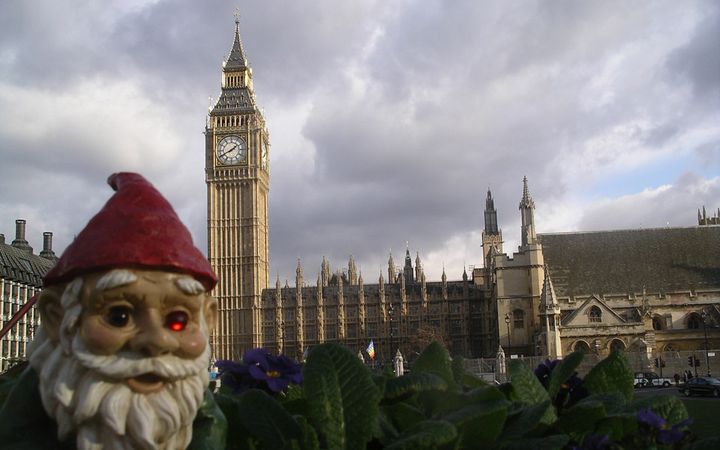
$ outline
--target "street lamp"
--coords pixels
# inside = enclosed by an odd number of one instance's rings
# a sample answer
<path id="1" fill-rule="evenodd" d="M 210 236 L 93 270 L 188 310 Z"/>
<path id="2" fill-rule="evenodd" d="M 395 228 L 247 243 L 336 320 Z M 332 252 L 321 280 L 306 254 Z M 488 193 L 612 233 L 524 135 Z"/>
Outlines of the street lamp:
<path id="1" fill-rule="evenodd" d="M 711 375 L 709 363 L 709 358 L 708 351 L 709 347 L 708 340 L 706 324 L 706 321 L 708 317 L 708 314 L 703 310 L 701 313 L 702 322 L 703 324 L 705 343 L 706 369 L 707 367 L 707 376 L 710 377 Z"/>
<path id="2" fill-rule="evenodd" d="M 505 318 L 504 318 L 507 328 L 508 349 L 508 353 L 511 345 L 510 338 L 510 323 L 511 319 L 510 318 L 509 313 L 506 313 Z"/>

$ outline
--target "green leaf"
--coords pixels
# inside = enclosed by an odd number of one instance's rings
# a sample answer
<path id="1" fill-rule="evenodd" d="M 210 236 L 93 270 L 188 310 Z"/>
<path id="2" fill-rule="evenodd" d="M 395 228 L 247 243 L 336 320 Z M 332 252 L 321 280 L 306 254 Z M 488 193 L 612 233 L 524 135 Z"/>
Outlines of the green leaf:
<path id="1" fill-rule="evenodd" d="M 389 445 L 384 448 L 387 450 L 411 450 L 434 449 L 441 445 L 451 442 L 457 437 L 457 432 L 455 428 L 451 423 L 439 420 L 428 420 L 419 423 L 402 433 L 397 439 Z"/>
<path id="2" fill-rule="evenodd" d="M 470 404 L 445 414 L 442 419 L 453 424 L 457 428 L 461 441 L 461 447 L 466 448 L 494 442 L 499 436 L 505 422 L 507 415 L 508 402 L 504 400 L 499 401 Z"/>
<path id="3" fill-rule="evenodd" d="M 254 448 L 250 431 L 244 425 L 239 413 L 239 398 L 234 395 L 230 395 L 220 392 L 215 394 L 215 400 L 225 417 L 228 423 L 226 440 L 227 442 L 226 450 L 249 450 Z"/>
<path id="4" fill-rule="evenodd" d="M 625 397 L 620 392 L 610 392 L 602 394 L 593 394 L 580 400 L 577 404 L 580 404 L 594 402 L 599 402 L 603 404 L 607 414 L 621 413 L 625 410 L 627 403 Z"/>
<path id="5" fill-rule="evenodd" d="M 540 403 L 532 405 L 524 405 L 519 409 L 513 410 L 512 414 L 507 418 L 505 427 L 502 433 L 503 439 L 517 439 L 532 433 L 538 426 L 550 407 L 552 407 L 549 399 Z"/>
<path id="6" fill-rule="evenodd" d="M 591 401 L 577 404 L 566 410 L 560 416 L 558 422 L 558 427 L 560 431 L 568 434 L 573 433 L 581 435 L 594 429 L 596 423 L 606 416 L 606 410 L 604 404 L 598 401 Z"/>
<path id="7" fill-rule="evenodd" d="M 633 373 L 626 359 L 622 353 L 616 351 L 596 365 L 591 370 L 585 378 L 584 385 L 591 393 L 599 394 L 611 392 L 620 392 L 629 401 L 633 399 L 634 387 L 633 382 L 634 378 Z"/>
<path id="8" fill-rule="evenodd" d="M 378 421 L 380 393 L 368 370 L 357 357 L 347 349 L 334 343 L 327 343 L 316 346 L 309 355 L 304 368 L 304 388 L 311 420 L 324 439 L 326 447 L 332 449 L 364 449 L 366 444 L 371 438 L 378 426 Z"/>
<path id="9" fill-rule="evenodd" d="M 281 406 L 279 402 L 261 390 L 253 389 L 245 392 L 239 396 L 238 413 L 243 424 L 259 441 L 262 448 L 272 448 L 277 449 L 290 448 L 293 440 L 302 442 L 302 432 L 300 426 L 290 414 Z"/>
<path id="10" fill-rule="evenodd" d="M 418 392 L 432 390 L 438 390 L 443 391 L 447 390 L 448 386 L 446 381 L 435 374 L 424 372 L 412 372 L 410 374 L 395 378 L 388 379 L 385 386 L 385 399 L 390 400 L 406 397 Z"/>
<path id="11" fill-rule="evenodd" d="M 295 416 L 296 419 L 301 428 L 302 432 L 302 439 L 301 448 L 304 450 L 319 450 L 319 441 L 316 433 L 312 426 L 309 423 L 306 417 L 302 416 Z"/>
<path id="12" fill-rule="evenodd" d="M 383 407 L 383 410 L 387 416 L 392 422 L 397 430 L 403 431 L 426 419 L 422 411 L 406 403 L 398 403 L 396 404 L 390 405 Z"/>
<path id="13" fill-rule="evenodd" d="M 684 403 L 678 397 L 665 395 L 660 396 L 644 397 L 633 402 L 630 407 L 632 411 L 639 411 L 645 409 L 650 409 L 663 418 L 670 424 L 674 425 L 688 418 L 688 413 Z"/>
<path id="14" fill-rule="evenodd" d="M 690 450 L 717 450 L 720 446 L 720 437 L 712 437 L 704 439 L 693 442 L 689 449 Z"/>
<path id="15" fill-rule="evenodd" d="M 550 398 L 555 398 L 560 388 L 561 384 L 570 378 L 584 358 L 584 353 L 579 351 L 572 353 L 563 359 L 552 371 L 548 385 L 548 391 Z"/>
<path id="16" fill-rule="evenodd" d="M 470 388 L 480 387 L 484 386 L 488 386 L 488 383 L 484 380 L 472 374 L 466 372 L 463 376 L 462 383 L 465 387 Z"/>
<path id="17" fill-rule="evenodd" d="M 422 353 L 413 365 L 413 373 L 422 372 L 431 373 L 436 375 L 446 381 L 449 389 L 456 389 L 457 387 L 454 378 L 449 355 L 446 349 L 436 342 L 432 342 Z"/>
<path id="18" fill-rule="evenodd" d="M 505 396 L 498 387 L 490 385 L 484 385 L 467 392 L 461 395 L 468 398 L 473 402 L 493 401 L 502 400 L 506 400 Z"/>
<path id="19" fill-rule="evenodd" d="M 209 450 L 226 447 L 227 421 L 219 406 L 215 401 L 213 395 L 209 390 L 205 390 L 203 401 L 196 415 L 193 425 L 193 435 L 188 450 Z"/>
<path id="20" fill-rule="evenodd" d="M 548 393 L 534 374 L 529 368 L 519 361 L 511 360 L 508 366 L 512 386 L 520 401 L 524 403 L 535 404 L 542 403 L 550 400 Z M 552 424 L 557 418 L 554 408 L 548 408 L 540 421 L 542 424 Z"/>
<path id="21" fill-rule="evenodd" d="M 503 443 L 499 448 L 506 450 L 526 450 L 530 449 L 535 450 L 558 450 L 563 448 L 569 442 L 569 437 L 565 435 L 552 435 L 547 437 L 537 438 L 529 438 L 510 441 Z"/>
<path id="22" fill-rule="evenodd" d="M 621 414 L 617 414 L 609 415 L 605 418 L 600 420 L 595 431 L 595 434 L 603 435 L 608 435 L 610 440 L 618 441 L 622 440 L 625 436 L 636 435 L 638 430 L 638 424 L 634 413 L 623 413 Z"/>

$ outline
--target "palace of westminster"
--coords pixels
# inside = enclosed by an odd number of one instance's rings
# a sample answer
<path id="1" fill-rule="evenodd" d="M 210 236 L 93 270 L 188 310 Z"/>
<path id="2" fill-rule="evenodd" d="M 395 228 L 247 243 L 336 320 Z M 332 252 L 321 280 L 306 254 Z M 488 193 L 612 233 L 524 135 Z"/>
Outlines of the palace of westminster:
<path id="1" fill-rule="evenodd" d="M 656 352 L 703 349 L 708 335 L 709 348 L 720 348 L 720 210 L 713 216 L 698 212 L 698 226 L 690 227 L 540 234 L 535 230 L 534 203 L 525 178 L 519 202 L 521 244 L 513 254 L 505 253 L 492 194 L 487 191 L 482 238 L 483 264 L 455 281 L 448 280 L 444 270 L 440 281 L 427 281 L 418 253 L 413 260 L 408 248 L 401 266 L 390 255 L 387 270 L 367 284 L 351 256 L 345 269 L 333 270 L 324 258 L 313 287 L 299 262 L 294 285 L 269 287 L 269 227 L 268 218 L 270 133 L 254 94 L 252 69 L 248 65 L 236 21 L 234 42 L 222 69 L 221 95 L 207 117 L 205 135 L 208 230 L 208 257 L 220 280 L 213 293 L 220 305 L 219 327 L 211 338 L 215 359 L 239 359 L 248 348 L 261 347 L 299 359 L 311 346 L 330 341 L 342 343 L 357 353 L 373 341 L 378 360 L 389 360 L 398 349 L 407 354 L 422 333 L 441 338 L 451 353 L 471 357 L 493 357 L 501 345 L 506 353 L 558 357 L 578 349 L 604 354 L 614 349 L 631 349 L 652 354 Z M 0 233 L 0 316 L 3 325 L 0 372 L 23 356 L 39 319 L 27 300 L 42 287 L 42 277 L 57 259 L 52 249 L 52 233 L 45 233 L 43 251 L 36 256 L 25 238 L 25 220 L 16 221 L 16 236 L 10 245 Z"/>

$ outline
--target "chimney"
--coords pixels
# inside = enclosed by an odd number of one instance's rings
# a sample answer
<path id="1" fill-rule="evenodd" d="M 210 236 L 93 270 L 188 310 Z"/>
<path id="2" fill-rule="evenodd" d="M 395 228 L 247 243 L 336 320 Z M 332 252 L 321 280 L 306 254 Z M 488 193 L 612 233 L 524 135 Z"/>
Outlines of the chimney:
<path id="1" fill-rule="evenodd" d="M 33 249 L 28 243 L 25 237 L 25 229 L 26 221 L 23 219 L 16 219 L 16 237 L 13 241 L 11 245 L 16 248 L 26 251 L 32 254 Z"/>
<path id="2" fill-rule="evenodd" d="M 52 249 L 52 242 L 53 232 L 43 232 L 43 249 L 40 253 L 40 256 L 49 259 L 53 260 L 57 259 L 56 255 Z"/>

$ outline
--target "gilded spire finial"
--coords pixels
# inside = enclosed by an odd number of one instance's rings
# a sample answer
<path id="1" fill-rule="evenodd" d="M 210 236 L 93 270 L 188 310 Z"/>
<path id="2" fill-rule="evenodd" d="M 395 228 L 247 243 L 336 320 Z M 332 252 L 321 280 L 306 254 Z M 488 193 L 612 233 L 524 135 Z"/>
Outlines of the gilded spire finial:
<path id="1" fill-rule="evenodd" d="M 236 6 L 234 14 L 235 18 L 235 23 L 238 24 L 239 24 L 240 16 L 240 8 Z"/>

